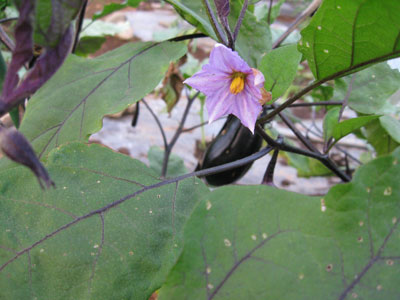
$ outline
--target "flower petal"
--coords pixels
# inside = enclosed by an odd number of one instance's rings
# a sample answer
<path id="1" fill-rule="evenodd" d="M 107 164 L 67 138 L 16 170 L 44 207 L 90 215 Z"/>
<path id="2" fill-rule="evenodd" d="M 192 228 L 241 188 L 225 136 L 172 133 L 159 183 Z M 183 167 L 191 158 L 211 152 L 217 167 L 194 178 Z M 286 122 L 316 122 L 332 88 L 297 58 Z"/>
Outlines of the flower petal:
<path id="1" fill-rule="evenodd" d="M 254 131 L 256 120 L 262 109 L 262 106 L 258 103 L 257 99 L 254 99 L 251 94 L 245 92 L 241 92 L 243 93 L 238 94 L 233 101 L 233 105 L 231 107 L 229 112 L 231 113 L 240 119 L 242 124 L 250 130 L 254 135 Z"/>
<path id="2" fill-rule="evenodd" d="M 220 90 L 228 80 L 225 75 L 218 74 L 220 75 L 215 74 L 202 70 L 195 74 L 191 77 L 185 80 L 184 83 L 201 92 L 208 96 Z"/>
<path id="3" fill-rule="evenodd" d="M 209 123 L 214 121 L 221 117 L 229 114 L 229 111 L 233 105 L 234 95 L 229 92 L 229 86 L 225 85 L 224 87 L 219 90 L 215 93 L 207 97 L 206 102 L 206 107 L 208 112 L 209 118 Z"/>
<path id="4" fill-rule="evenodd" d="M 258 88 L 263 88 L 264 86 L 265 79 L 264 76 L 262 72 L 258 70 L 253 68 L 254 80 L 254 86 Z"/>
<path id="5" fill-rule="evenodd" d="M 225 73 L 232 74 L 232 72 L 242 72 L 247 74 L 251 74 L 252 72 L 251 68 L 248 65 L 238 54 L 237 52 L 232 50 L 221 44 L 216 44 L 211 52 L 210 57 L 210 65 L 214 68 L 220 71 Z"/>

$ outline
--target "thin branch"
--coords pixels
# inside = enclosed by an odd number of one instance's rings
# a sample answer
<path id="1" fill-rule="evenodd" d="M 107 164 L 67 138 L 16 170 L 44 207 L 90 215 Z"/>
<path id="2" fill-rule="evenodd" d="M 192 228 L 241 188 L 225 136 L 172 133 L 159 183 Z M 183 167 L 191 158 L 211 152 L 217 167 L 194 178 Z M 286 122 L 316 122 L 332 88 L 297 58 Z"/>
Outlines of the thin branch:
<path id="1" fill-rule="evenodd" d="M 180 123 L 173 137 L 165 149 L 163 163 L 161 174 L 161 177 L 165 177 L 167 172 L 169 157 L 174 146 L 182 132 L 184 125 L 185 122 L 190 110 L 191 106 L 200 93 L 201 92 L 197 92 L 193 97 L 189 97 L 188 100 L 187 104 Z"/>
<path id="2" fill-rule="evenodd" d="M 276 148 L 273 153 L 272 157 L 269 163 L 268 164 L 267 168 L 262 181 L 262 184 L 274 186 L 273 180 L 274 176 L 274 173 L 276 165 L 279 152 L 279 150 L 280 149 Z M 283 142 L 283 138 L 280 136 L 279 135 L 276 141 L 276 142 L 282 144 Z"/>
<path id="3" fill-rule="evenodd" d="M 319 153 L 318 149 L 312 144 L 310 140 L 303 135 L 296 127 L 292 121 L 282 112 L 279 115 L 279 116 L 282 120 L 288 127 L 296 136 L 309 150 L 314 152 Z"/>
<path id="4" fill-rule="evenodd" d="M 212 9 L 208 0 L 202 0 L 203 4 L 206 9 L 207 14 L 210 22 L 217 37 L 217 38 L 222 44 L 227 45 L 229 45 L 228 44 L 224 36 L 219 23 L 218 22 L 216 17 Z"/>
<path id="5" fill-rule="evenodd" d="M 299 25 L 307 19 L 310 15 L 316 11 L 320 4 L 321 4 L 322 0 L 314 0 L 296 19 L 280 37 L 274 42 L 272 47 L 273 49 L 278 47 Z"/>
<path id="6" fill-rule="evenodd" d="M 4 30 L 0 25 L 0 40 L 7 48 L 9 50 L 12 52 L 14 51 L 15 45 L 13 41 Z"/>
<path id="7" fill-rule="evenodd" d="M 83 2 L 78 18 L 76 24 L 76 30 L 74 38 L 74 41 L 72 49 L 72 53 L 75 53 L 77 47 L 79 42 L 80 33 L 82 29 L 83 22 L 85 14 L 88 1 L 87 0 Z"/>
<path id="8" fill-rule="evenodd" d="M 242 22 L 245 16 L 245 14 L 247 10 L 248 4 L 248 0 L 245 0 L 241 11 L 238 19 L 234 30 L 234 34 L 233 37 L 234 41 L 236 41 Z"/>
<path id="9" fill-rule="evenodd" d="M 270 26 L 271 24 L 271 17 L 273 2 L 273 0 L 270 0 L 269 3 L 268 13 L 267 18 L 267 22 Z"/>
<path id="10" fill-rule="evenodd" d="M 0 20 L 0 24 L 5 23 L 11 21 L 19 20 L 18 19 L 18 17 L 11 17 L 9 18 L 5 18 Z"/>
<path id="11" fill-rule="evenodd" d="M 256 132 L 260 135 L 266 140 L 268 144 L 274 148 L 279 150 L 297 154 L 317 159 L 329 169 L 336 175 L 344 181 L 347 182 L 351 181 L 351 178 L 340 170 L 329 158 L 327 155 L 322 154 L 309 151 L 294 147 L 285 143 L 279 143 L 270 137 L 263 129 L 260 125 L 256 125 Z"/>
<path id="12" fill-rule="evenodd" d="M 162 137 L 164 145 L 164 148 L 167 149 L 168 145 L 168 144 L 165 132 L 159 119 L 152 109 L 151 108 L 147 103 L 143 97 L 142 102 L 146 107 L 149 111 L 150 113 L 153 117 L 156 122 L 156 123 L 160 130 Z"/>
<path id="13" fill-rule="evenodd" d="M 187 128 L 183 129 L 182 132 L 183 133 L 190 132 L 196 129 L 204 126 L 210 123 L 208 122 L 210 121 L 206 121 L 204 122 L 203 122 L 194 126 Z"/>
<path id="14" fill-rule="evenodd" d="M 298 103 L 294 103 L 288 106 L 291 107 L 305 107 L 322 106 L 338 106 L 343 105 L 343 102 L 341 101 L 324 101 L 320 102 L 310 102 Z"/>

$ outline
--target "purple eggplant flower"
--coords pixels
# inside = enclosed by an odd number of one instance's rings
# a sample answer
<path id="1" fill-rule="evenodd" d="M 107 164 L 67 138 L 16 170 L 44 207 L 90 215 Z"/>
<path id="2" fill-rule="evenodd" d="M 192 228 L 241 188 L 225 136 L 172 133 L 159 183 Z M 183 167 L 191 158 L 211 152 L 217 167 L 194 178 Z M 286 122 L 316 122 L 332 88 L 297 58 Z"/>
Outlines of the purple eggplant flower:
<path id="1" fill-rule="evenodd" d="M 221 44 L 217 44 L 211 52 L 209 63 L 203 66 L 202 70 L 185 80 L 184 83 L 198 90 L 206 95 L 206 106 L 208 111 L 210 123 L 219 118 L 226 115 L 232 114 L 239 118 L 242 124 L 248 128 L 254 133 L 255 124 L 258 116 L 262 109 L 262 105 L 267 101 L 268 95 L 264 88 L 264 76 L 260 71 L 250 68 L 248 64 L 234 51 Z"/>

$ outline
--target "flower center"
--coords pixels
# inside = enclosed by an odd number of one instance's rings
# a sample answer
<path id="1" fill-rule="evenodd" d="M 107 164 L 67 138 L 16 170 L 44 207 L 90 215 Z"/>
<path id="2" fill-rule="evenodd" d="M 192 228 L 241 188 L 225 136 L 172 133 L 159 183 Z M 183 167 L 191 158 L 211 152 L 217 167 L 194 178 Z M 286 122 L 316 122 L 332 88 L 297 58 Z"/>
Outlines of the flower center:
<path id="1" fill-rule="evenodd" d="M 246 74 L 245 74 L 241 72 L 236 72 L 232 74 L 232 79 L 230 87 L 230 92 L 235 95 L 239 93 L 244 90 L 245 82 Z"/>

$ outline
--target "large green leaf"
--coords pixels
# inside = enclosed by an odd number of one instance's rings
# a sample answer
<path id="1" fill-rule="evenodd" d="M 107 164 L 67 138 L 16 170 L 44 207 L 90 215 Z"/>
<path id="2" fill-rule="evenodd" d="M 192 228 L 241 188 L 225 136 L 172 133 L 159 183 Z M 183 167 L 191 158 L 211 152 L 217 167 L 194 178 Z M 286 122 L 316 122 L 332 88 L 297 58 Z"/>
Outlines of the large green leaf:
<path id="1" fill-rule="evenodd" d="M 272 46 L 270 30 L 268 24 L 264 21 L 257 21 L 256 17 L 248 10 L 247 10 L 239 33 L 236 45 L 236 49 L 243 59 L 245 59 L 252 67 L 256 67 L 262 56 L 270 50 Z M 177 11 L 183 18 L 204 33 L 216 40 L 216 36 L 208 19 L 205 9 L 201 0 L 167 0 Z M 231 13 L 229 19 L 232 29 L 234 26 L 242 8 L 243 0 L 231 1 Z"/>
<path id="2" fill-rule="evenodd" d="M 304 54 L 316 79 L 323 79 L 336 77 L 354 72 L 370 64 L 396 57 L 400 55 L 400 2 L 387 0 L 325 0 L 312 19 L 309 25 L 301 32 L 302 38 L 299 48 Z"/>
<path id="3" fill-rule="evenodd" d="M 279 98 L 289 87 L 292 83 L 296 75 L 298 66 L 300 62 L 301 58 L 301 53 L 298 52 L 296 45 L 290 45 L 288 46 L 284 46 L 274 50 L 268 53 L 261 59 L 259 67 L 260 71 L 264 74 L 265 80 L 265 88 L 272 93 L 272 99 L 275 100 Z M 283 64 L 286 67 L 282 68 Z"/>
<path id="4" fill-rule="evenodd" d="M 89 135 L 101 129 L 101 121 L 104 115 L 118 112 L 140 99 L 152 91 L 162 79 L 171 61 L 178 59 L 185 53 L 187 48 L 183 43 L 169 42 L 156 44 L 142 43 L 128 44 L 95 59 L 85 59 L 71 55 L 60 69 L 31 99 L 21 126 L 21 130 L 32 143 L 34 148 L 41 157 L 53 148 L 70 141 L 79 140 L 86 141 Z"/>
<path id="5" fill-rule="evenodd" d="M 57 185 L 56 189 L 43 192 L 30 172 L 22 167 L 0 172 L 0 299 L 148 299 L 152 292 L 159 288 L 179 256 L 183 246 L 183 227 L 201 195 L 208 191 L 201 181 L 193 178 L 178 182 L 162 183 L 153 171 L 140 162 L 97 145 L 88 146 L 78 143 L 73 143 L 50 152 L 46 167 Z"/>
<path id="6" fill-rule="evenodd" d="M 353 299 L 376 300 L 397 299 L 399 295 L 398 280 L 400 273 L 400 185 L 400 150 L 393 155 L 380 158 L 364 166 L 356 173 L 352 183 L 335 186 L 324 198 L 309 197 L 266 186 L 235 186 L 220 188 L 207 195 L 194 212 L 185 229 L 185 244 L 183 253 L 160 292 L 159 300 L 172 299 L 279 299 L 283 300 L 316 299 Z"/>
<path id="7" fill-rule="evenodd" d="M 370 67 L 355 74 L 336 80 L 334 99 L 341 101 L 347 97 L 349 106 L 358 112 L 365 114 L 380 114 L 388 112 L 393 112 L 393 106 L 387 100 L 400 88 L 400 73 L 396 70 L 391 69 L 386 62 L 384 62 Z"/>
<path id="8" fill-rule="evenodd" d="M 380 122 L 382 126 L 393 139 L 398 143 L 400 143 L 400 121 L 390 116 L 383 116 L 380 118 Z"/>
<path id="9" fill-rule="evenodd" d="M 388 132 L 382 125 L 381 120 L 374 120 L 365 126 L 362 131 L 363 134 L 369 143 L 373 146 L 375 150 L 377 155 L 380 156 L 385 155 L 390 153 L 400 145 L 400 143 L 396 142 Z"/>

